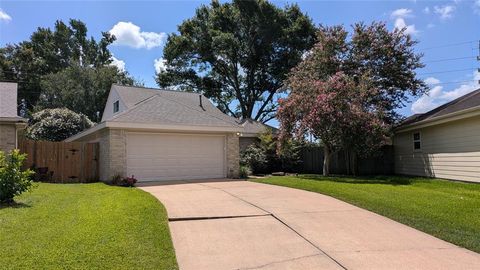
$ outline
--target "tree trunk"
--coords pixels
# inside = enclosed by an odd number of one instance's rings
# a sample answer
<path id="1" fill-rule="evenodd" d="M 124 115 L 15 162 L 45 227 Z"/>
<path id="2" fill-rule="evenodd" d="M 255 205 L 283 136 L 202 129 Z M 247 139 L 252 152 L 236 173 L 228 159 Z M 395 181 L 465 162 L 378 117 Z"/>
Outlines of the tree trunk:
<path id="1" fill-rule="evenodd" d="M 328 176 L 330 171 L 330 150 L 328 146 L 324 146 L 324 154 L 323 171 L 323 176 Z"/>

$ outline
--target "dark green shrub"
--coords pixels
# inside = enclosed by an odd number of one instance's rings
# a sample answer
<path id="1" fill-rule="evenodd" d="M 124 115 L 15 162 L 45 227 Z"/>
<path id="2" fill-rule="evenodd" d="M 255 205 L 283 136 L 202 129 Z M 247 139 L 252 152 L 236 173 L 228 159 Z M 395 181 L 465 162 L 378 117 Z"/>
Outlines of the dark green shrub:
<path id="1" fill-rule="evenodd" d="M 19 150 L 13 150 L 7 155 L 2 151 L 0 151 L 0 203 L 9 203 L 13 202 L 14 197 L 30 189 L 32 185 L 32 181 L 31 176 L 33 175 L 33 171 L 29 170 L 22 170 L 23 163 L 26 158 L 26 154 L 20 154 Z"/>
<path id="2" fill-rule="evenodd" d="M 239 174 L 239 178 L 244 179 L 248 179 L 248 176 L 250 172 L 249 171 L 249 167 L 247 166 L 241 165 L 240 168 Z"/>
<path id="3" fill-rule="evenodd" d="M 262 173 L 266 173 L 268 168 L 268 164 L 267 157 L 264 150 L 261 148 L 255 145 L 250 145 L 242 154 L 240 160 L 240 164 L 243 166 L 247 166 L 253 171 L 251 172 L 255 174 Z"/>

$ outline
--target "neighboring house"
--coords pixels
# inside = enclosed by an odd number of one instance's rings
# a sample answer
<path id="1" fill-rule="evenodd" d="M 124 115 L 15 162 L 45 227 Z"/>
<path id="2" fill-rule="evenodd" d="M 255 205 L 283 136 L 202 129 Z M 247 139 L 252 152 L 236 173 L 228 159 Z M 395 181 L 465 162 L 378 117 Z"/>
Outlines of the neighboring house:
<path id="1" fill-rule="evenodd" d="M 26 126 L 27 119 L 18 116 L 17 111 L 17 83 L 7 82 L 0 82 L 0 150 L 7 152 L 13 149 L 17 148 L 18 135 L 18 131 L 24 129 Z"/>
<path id="2" fill-rule="evenodd" d="M 242 127 L 242 131 L 239 142 L 240 153 L 244 152 L 250 145 L 255 144 L 259 141 L 259 135 L 269 130 L 275 135 L 278 131 L 276 128 L 254 120 L 252 119 L 244 119 L 239 121 Z"/>
<path id="3" fill-rule="evenodd" d="M 406 119 L 395 131 L 394 141 L 395 163 L 395 170 L 396 174 L 415 175 L 469 181 L 480 182 L 480 89 L 470 93 L 426 113 L 414 115 Z"/>
<path id="4" fill-rule="evenodd" d="M 101 122 L 94 127 L 69 138 L 65 141 L 76 141 L 99 142 L 100 146 L 99 165 L 101 180 L 106 181 L 117 175 L 124 176 L 134 176 L 141 181 L 222 178 L 226 177 L 235 178 L 239 176 L 239 139 L 244 129 L 236 119 L 223 113 L 217 108 L 205 97 L 196 93 L 127 86 L 113 85 L 110 91 Z"/>

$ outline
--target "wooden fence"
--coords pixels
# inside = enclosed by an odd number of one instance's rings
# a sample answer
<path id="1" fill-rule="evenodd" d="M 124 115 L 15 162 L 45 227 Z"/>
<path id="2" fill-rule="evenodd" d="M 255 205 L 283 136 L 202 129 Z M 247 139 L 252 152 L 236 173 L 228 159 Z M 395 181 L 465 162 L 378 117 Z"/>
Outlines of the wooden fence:
<path id="1" fill-rule="evenodd" d="M 37 180 L 46 182 L 65 183 L 91 182 L 98 181 L 99 170 L 98 167 L 98 157 L 99 147 L 98 143 L 70 142 L 33 141 L 31 140 L 23 139 L 19 141 L 18 147 L 22 153 L 27 153 L 27 159 L 24 165 L 26 168 L 30 168 L 36 172 L 35 176 Z"/>
<path id="2" fill-rule="evenodd" d="M 393 146 L 384 146 L 380 152 L 368 158 L 358 158 L 355 163 L 357 171 L 359 175 L 388 175 L 394 173 L 394 163 Z M 312 173 L 321 174 L 323 171 L 323 165 L 324 155 L 323 148 L 318 146 L 308 147 L 302 148 L 300 154 L 302 162 L 302 166 L 301 173 Z M 332 155 L 330 162 L 330 173 L 335 174 L 351 174 L 353 170 L 353 164 L 352 160 L 345 151 L 339 151 Z"/>

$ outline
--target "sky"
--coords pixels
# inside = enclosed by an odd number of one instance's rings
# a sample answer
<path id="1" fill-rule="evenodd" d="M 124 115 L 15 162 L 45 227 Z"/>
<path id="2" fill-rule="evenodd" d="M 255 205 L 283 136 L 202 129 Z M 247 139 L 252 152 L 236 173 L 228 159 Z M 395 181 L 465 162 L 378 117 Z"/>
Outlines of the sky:
<path id="1" fill-rule="evenodd" d="M 297 3 L 303 12 L 309 15 L 315 24 L 332 25 L 340 24 L 349 27 L 356 22 L 385 21 L 390 29 L 407 27 L 407 32 L 420 42 L 416 45 L 416 52 L 424 54 L 423 61 L 427 67 L 417 71 L 418 77 L 425 80 L 431 89 L 428 95 L 410 98 L 410 102 L 403 108 L 397 110 L 404 116 L 425 112 L 469 92 L 479 88 L 480 74 L 478 70 L 480 62 L 475 59 L 479 55 L 480 37 L 480 0 L 432 1 L 311 1 L 271 1 L 280 7 L 290 3 Z M 154 79 L 155 73 L 163 69 L 162 50 L 169 33 L 177 32 L 177 26 L 184 20 L 193 16 L 197 7 L 210 1 L 44 1 L 0 0 L 0 46 L 10 43 L 17 43 L 29 39 L 30 35 L 39 27 L 53 27 L 56 20 L 62 20 L 66 22 L 71 18 L 80 20 L 86 23 L 89 35 L 99 39 L 102 31 L 109 31 L 117 36 L 117 41 L 109 47 L 114 56 L 113 63 L 144 83 L 148 87 L 157 87 Z"/>

